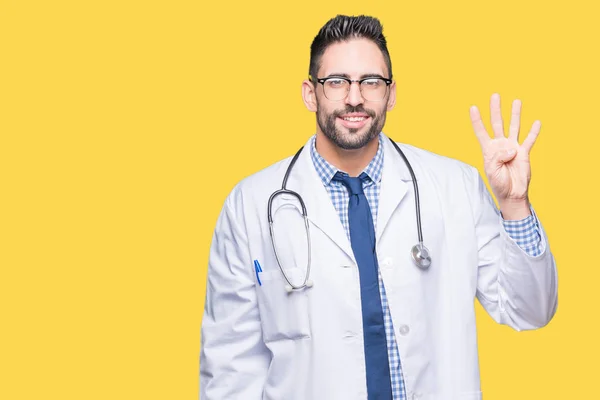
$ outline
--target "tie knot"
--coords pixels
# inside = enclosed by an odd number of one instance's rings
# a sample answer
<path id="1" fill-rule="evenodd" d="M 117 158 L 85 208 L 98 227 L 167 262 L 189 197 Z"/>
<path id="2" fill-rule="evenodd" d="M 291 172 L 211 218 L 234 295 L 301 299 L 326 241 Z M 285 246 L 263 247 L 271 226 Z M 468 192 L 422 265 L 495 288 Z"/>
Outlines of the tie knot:
<path id="1" fill-rule="evenodd" d="M 344 175 L 340 172 L 338 172 L 334 175 L 333 180 L 341 182 L 348 190 L 350 195 L 359 195 L 364 193 L 363 188 L 363 183 L 368 177 L 364 172 L 358 177 L 351 177 L 348 175 Z"/>

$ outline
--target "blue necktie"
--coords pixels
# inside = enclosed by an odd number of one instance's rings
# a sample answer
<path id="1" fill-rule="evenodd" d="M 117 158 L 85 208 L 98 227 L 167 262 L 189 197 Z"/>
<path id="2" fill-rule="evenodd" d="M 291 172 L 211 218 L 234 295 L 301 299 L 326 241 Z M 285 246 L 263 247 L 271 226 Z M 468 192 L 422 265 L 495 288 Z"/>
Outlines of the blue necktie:
<path id="1" fill-rule="evenodd" d="M 375 234 L 372 215 L 362 185 L 364 180 L 368 178 L 364 172 L 356 178 L 337 172 L 333 179 L 341 182 L 349 191 L 349 205 L 348 214 L 351 245 L 359 270 L 363 325 L 368 400 L 392 400 L 392 394 L 385 327 L 379 288 L 378 267 L 375 244 Z"/>

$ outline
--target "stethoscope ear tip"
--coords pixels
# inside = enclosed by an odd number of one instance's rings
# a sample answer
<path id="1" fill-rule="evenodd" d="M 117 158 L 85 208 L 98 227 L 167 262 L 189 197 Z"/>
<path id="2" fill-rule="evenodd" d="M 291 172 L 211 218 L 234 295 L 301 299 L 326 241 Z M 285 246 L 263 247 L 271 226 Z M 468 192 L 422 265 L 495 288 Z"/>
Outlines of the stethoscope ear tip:
<path id="1" fill-rule="evenodd" d="M 308 281 L 307 279 L 306 286 L 306 287 L 311 288 L 309 287 L 313 287 L 314 284 L 312 280 L 310 278 Z"/>
<path id="2" fill-rule="evenodd" d="M 288 284 L 286 286 L 285 284 L 285 289 L 287 293 L 291 293 L 293 290 L 292 286 Z"/>

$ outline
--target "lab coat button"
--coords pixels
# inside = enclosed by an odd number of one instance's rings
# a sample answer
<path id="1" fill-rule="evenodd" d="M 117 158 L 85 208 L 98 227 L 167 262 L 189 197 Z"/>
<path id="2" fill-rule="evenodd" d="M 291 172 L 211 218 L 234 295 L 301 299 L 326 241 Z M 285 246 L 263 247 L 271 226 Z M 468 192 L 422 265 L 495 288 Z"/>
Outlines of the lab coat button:
<path id="1" fill-rule="evenodd" d="M 403 336 L 406 336 L 409 332 L 410 330 L 408 325 L 401 325 L 399 329 L 399 333 Z"/>
<path id="2" fill-rule="evenodd" d="M 391 266 L 393 263 L 393 259 L 390 257 L 386 257 L 385 259 L 384 257 L 383 264 L 385 266 Z"/>

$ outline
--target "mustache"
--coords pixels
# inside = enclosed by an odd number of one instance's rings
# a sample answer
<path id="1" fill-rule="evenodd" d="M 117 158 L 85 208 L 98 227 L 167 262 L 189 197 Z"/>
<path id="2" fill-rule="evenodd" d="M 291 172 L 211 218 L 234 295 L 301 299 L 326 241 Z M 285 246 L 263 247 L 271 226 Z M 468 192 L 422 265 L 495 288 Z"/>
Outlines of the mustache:
<path id="1" fill-rule="evenodd" d="M 332 113 L 333 117 L 339 117 L 345 114 L 352 113 L 363 113 L 368 115 L 373 119 L 374 119 L 376 115 L 374 111 L 366 109 L 361 105 L 355 106 L 348 105 L 342 110 L 337 110 Z"/>

